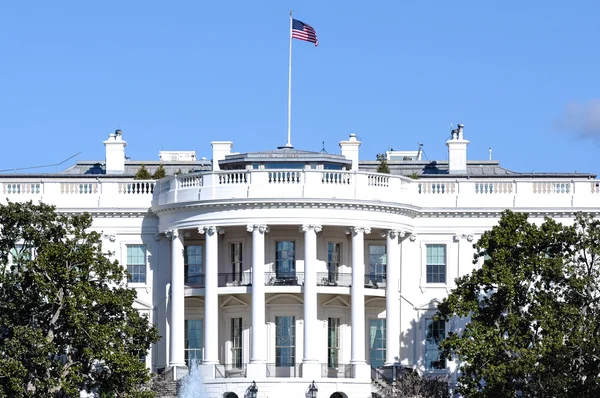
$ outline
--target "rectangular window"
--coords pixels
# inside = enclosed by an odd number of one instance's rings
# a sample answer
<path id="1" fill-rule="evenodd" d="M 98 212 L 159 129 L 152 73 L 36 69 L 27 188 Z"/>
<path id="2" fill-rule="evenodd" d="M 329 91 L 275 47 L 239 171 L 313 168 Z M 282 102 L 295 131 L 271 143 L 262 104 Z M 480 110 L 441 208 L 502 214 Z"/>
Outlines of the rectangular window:
<path id="1" fill-rule="evenodd" d="M 295 260 L 295 241 L 277 241 L 276 244 L 276 253 L 275 270 L 277 279 L 296 279 Z"/>
<path id="2" fill-rule="evenodd" d="M 16 273 L 17 269 L 25 270 L 24 264 L 28 261 L 32 259 L 32 254 L 33 250 L 29 247 L 22 244 L 18 244 L 10 250 L 10 262 L 13 267 L 13 269 Z"/>
<path id="3" fill-rule="evenodd" d="M 434 320 L 428 317 L 425 321 L 426 330 L 425 335 L 425 363 L 426 369 L 432 370 L 445 369 L 446 365 L 445 359 L 441 358 L 441 351 L 438 346 L 445 337 L 445 321 L 441 320 L 434 321 Z"/>
<path id="4" fill-rule="evenodd" d="M 201 364 L 203 357 L 203 320 L 185 320 L 185 361 L 189 367 L 193 360 Z"/>
<path id="5" fill-rule="evenodd" d="M 242 242 L 235 242 L 230 244 L 231 254 L 231 265 L 232 281 L 238 282 L 242 282 L 243 265 L 242 250 Z"/>
<path id="6" fill-rule="evenodd" d="M 337 368 L 339 365 L 340 336 L 340 318 L 328 318 L 328 368 Z"/>
<path id="7" fill-rule="evenodd" d="M 128 280 L 129 283 L 146 283 L 146 250 L 145 245 L 127 245 L 127 260 L 126 260 L 128 275 L 129 273 Z"/>
<path id="8" fill-rule="evenodd" d="M 275 321 L 276 325 L 276 367 L 290 367 L 295 366 L 295 316 L 282 316 L 280 317 L 276 317 Z"/>
<path id="9" fill-rule="evenodd" d="M 333 283 L 337 283 L 339 276 L 339 268 L 341 261 L 341 243 L 329 242 L 328 245 L 328 257 L 327 261 L 328 273 L 328 282 Z"/>
<path id="10" fill-rule="evenodd" d="M 191 285 L 204 286 L 203 259 L 203 245 L 189 245 L 184 247 L 184 255 L 185 283 Z"/>
<path id="11" fill-rule="evenodd" d="M 243 333 L 242 324 L 242 317 L 238 318 L 231 318 L 231 324 L 232 360 L 232 366 L 236 368 L 242 368 L 242 356 L 243 352 L 242 339 L 242 331 Z"/>
<path id="12" fill-rule="evenodd" d="M 385 362 L 386 352 L 386 319 L 369 319 L 369 336 L 370 358 L 370 365 L 375 368 L 383 366 Z"/>
<path id="13" fill-rule="evenodd" d="M 384 245 L 369 245 L 369 272 L 370 280 L 374 282 L 381 282 L 385 281 L 386 277 L 386 263 L 387 265 L 386 246 Z"/>
<path id="14" fill-rule="evenodd" d="M 438 244 L 433 245 L 426 245 L 426 283 L 446 283 L 446 245 Z"/>

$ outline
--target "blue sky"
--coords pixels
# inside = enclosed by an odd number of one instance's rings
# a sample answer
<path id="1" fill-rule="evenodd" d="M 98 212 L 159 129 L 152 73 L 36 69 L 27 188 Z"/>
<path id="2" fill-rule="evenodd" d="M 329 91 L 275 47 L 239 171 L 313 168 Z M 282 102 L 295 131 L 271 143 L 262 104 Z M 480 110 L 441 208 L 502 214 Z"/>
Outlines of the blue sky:
<path id="1" fill-rule="evenodd" d="M 375 159 L 376 153 L 391 149 L 415 149 L 422 141 L 427 159 L 446 159 L 450 124 L 464 123 L 469 159 L 487 159 L 489 146 L 504 167 L 523 172 L 600 172 L 597 155 L 600 144 L 600 34 L 600 1 L 510 0 L 499 2 L 467 1 L 210 1 L 12 1 L 0 2 L 0 135 L 2 139 L 1 170 L 56 163 L 80 152 L 80 160 L 104 159 L 103 139 L 120 127 L 128 144 L 127 155 L 134 159 L 158 159 L 158 150 L 196 150 L 199 157 L 211 157 L 211 140 L 232 140 L 237 152 L 271 149 L 286 143 L 289 13 L 316 28 L 320 45 L 293 40 L 293 97 L 292 144 L 299 149 L 320 151 L 324 140 L 327 152 L 339 153 L 338 142 L 354 132 L 362 139 L 361 159 Z"/>

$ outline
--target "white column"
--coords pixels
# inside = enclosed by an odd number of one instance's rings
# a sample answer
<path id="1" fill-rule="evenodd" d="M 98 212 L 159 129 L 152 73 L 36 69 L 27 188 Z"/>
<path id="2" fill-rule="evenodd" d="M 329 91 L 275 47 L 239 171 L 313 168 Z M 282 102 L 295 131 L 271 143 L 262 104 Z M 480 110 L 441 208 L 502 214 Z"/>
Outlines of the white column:
<path id="1" fill-rule="evenodd" d="M 219 311 L 218 300 L 218 233 L 221 232 L 215 226 L 203 226 L 198 229 L 199 233 L 206 235 L 205 248 L 205 260 L 204 264 L 205 284 L 204 334 L 204 358 L 203 363 L 206 365 L 214 365 L 219 363 L 219 340 L 218 325 L 219 321 L 218 316 Z"/>
<path id="2" fill-rule="evenodd" d="M 364 245 L 364 235 L 371 232 L 370 228 L 360 227 L 353 227 L 349 229 L 352 234 L 352 275 L 351 298 L 351 364 L 355 365 L 355 377 L 359 377 L 358 374 L 361 373 L 356 370 L 357 366 L 366 365 L 365 354 L 365 348 L 366 344 L 365 335 L 365 313 L 364 284 L 365 280 Z"/>
<path id="3" fill-rule="evenodd" d="M 399 237 L 403 238 L 405 233 L 394 230 L 390 230 L 382 234 L 386 237 L 386 252 L 387 256 L 386 273 L 386 356 L 385 365 L 392 365 L 398 361 L 400 354 L 400 316 L 399 289 L 400 267 L 400 254 Z"/>
<path id="4" fill-rule="evenodd" d="M 251 312 L 251 335 L 250 362 L 247 367 L 247 372 L 246 377 L 249 379 L 262 379 L 266 378 L 266 371 L 267 349 L 266 345 L 267 337 L 267 332 L 265 320 L 265 279 L 264 275 L 265 265 L 265 235 L 269 230 L 268 226 L 264 225 L 256 225 L 250 224 L 246 227 L 248 232 L 252 232 L 252 286 L 251 293 L 252 297 Z"/>
<path id="5" fill-rule="evenodd" d="M 170 356 L 169 365 L 174 368 L 186 366 L 184 353 L 185 325 L 184 280 L 184 273 L 183 236 L 179 234 L 178 229 L 166 231 L 165 235 L 171 239 L 171 269 L 170 320 Z"/>
<path id="6" fill-rule="evenodd" d="M 266 343 L 265 304 L 265 279 L 264 275 L 265 257 L 265 235 L 268 231 L 267 225 L 247 225 L 247 231 L 252 233 L 252 288 L 251 292 L 252 296 L 251 317 L 252 330 L 251 337 L 251 356 L 250 363 L 266 363 Z"/>
<path id="7" fill-rule="evenodd" d="M 318 330 L 317 295 L 317 233 L 323 229 L 320 225 L 303 225 L 300 229 L 304 234 L 304 326 L 304 344 L 303 371 L 302 376 L 306 378 L 314 378 L 320 376 L 320 366 L 318 362 L 319 354 L 319 345 L 315 343 L 319 338 Z"/>

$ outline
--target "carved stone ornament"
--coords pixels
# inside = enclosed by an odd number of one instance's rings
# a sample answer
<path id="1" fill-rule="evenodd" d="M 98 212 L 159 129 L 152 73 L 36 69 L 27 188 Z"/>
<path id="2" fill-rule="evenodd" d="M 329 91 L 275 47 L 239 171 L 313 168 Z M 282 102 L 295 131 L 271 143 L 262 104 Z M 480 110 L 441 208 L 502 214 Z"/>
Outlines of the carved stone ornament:
<path id="1" fill-rule="evenodd" d="M 401 234 L 403 234 L 404 233 L 397 230 L 395 230 L 391 229 L 393 230 L 382 231 L 380 234 L 380 236 L 385 238 L 389 236 L 392 240 L 394 239 Z"/>
<path id="2" fill-rule="evenodd" d="M 468 234 L 466 238 L 468 242 L 472 242 L 474 238 L 472 234 Z"/>
<path id="3" fill-rule="evenodd" d="M 411 242 L 415 242 L 417 237 L 416 238 L 416 234 L 411 234 L 409 238 L 409 239 Z"/>
<path id="4" fill-rule="evenodd" d="M 311 229 L 313 229 L 315 233 L 317 233 L 321 232 L 322 228 L 322 226 L 320 225 L 313 225 L 305 224 L 300 227 L 300 232 L 306 232 L 310 230 Z"/>
<path id="5" fill-rule="evenodd" d="M 178 238 L 179 236 L 179 231 L 176 229 L 172 229 L 174 230 L 169 230 L 165 231 L 165 237 L 166 237 L 173 240 Z"/>
<path id="6" fill-rule="evenodd" d="M 453 241 L 455 242 L 459 242 L 461 237 L 460 235 L 456 234 L 454 235 L 453 236 Z"/>
<path id="7" fill-rule="evenodd" d="M 202 226 L 198 228 L 199 235 L 200 234 L 205 234 L 205 233 L 211 236 L 217 233 L 221 235 L 224 234 L 224 229 L 220 228 L 218 228 L 215 226 Z"/>
<path id="8" fill-rule="evenodd" d="M 255 229 L 262 234 L 267 233 L 268 233 L 270 229 L 267 225 L 261 224 L 247 224 L 246 228 L 247 232 L 253 232 Z"/>
<path id="9" fill-rule="evenodd" d="M 104 234 L 105 239 L 106 238 L 111 242 L 115 242 L 116 238 L 116 235 L 114 234 Z"/>
<path id="10" fill-rule="evenodd" d="M 356 234 L 360 232 L 362 232 L 365 234 L 370 234 L 371 232 L 371 228 L 369 227 L 350 227 L 346 229 L 346 234 Z"/>

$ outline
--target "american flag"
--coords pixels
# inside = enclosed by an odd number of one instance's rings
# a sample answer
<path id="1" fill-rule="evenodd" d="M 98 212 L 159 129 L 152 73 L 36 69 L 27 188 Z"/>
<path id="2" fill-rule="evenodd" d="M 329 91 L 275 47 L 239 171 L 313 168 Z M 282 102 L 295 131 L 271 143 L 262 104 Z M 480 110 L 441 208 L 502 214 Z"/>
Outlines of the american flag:
<path id="1" fill-rule="evenodd" d="M 292 37 L 301 40 L 311 42 L 318 46 L 318 39 L 315 30 L 311 26 L 293 18 L 292 23 Z"/>

